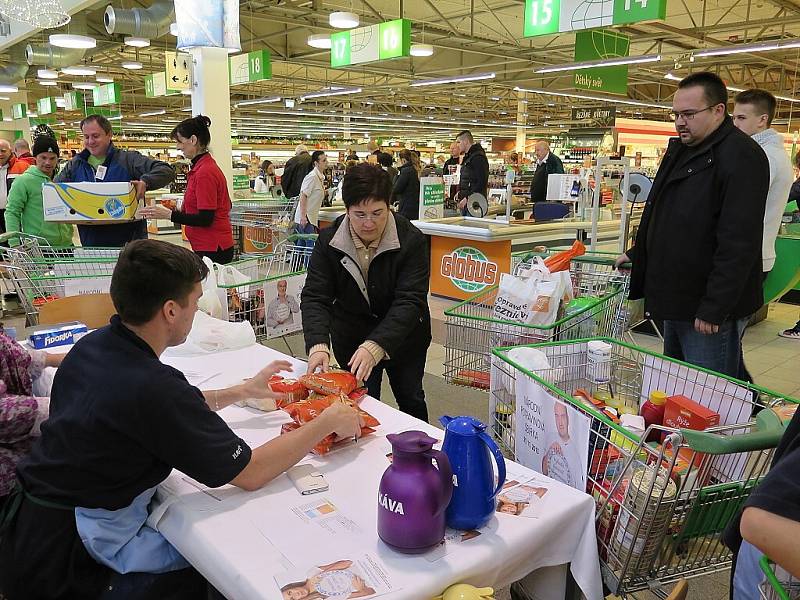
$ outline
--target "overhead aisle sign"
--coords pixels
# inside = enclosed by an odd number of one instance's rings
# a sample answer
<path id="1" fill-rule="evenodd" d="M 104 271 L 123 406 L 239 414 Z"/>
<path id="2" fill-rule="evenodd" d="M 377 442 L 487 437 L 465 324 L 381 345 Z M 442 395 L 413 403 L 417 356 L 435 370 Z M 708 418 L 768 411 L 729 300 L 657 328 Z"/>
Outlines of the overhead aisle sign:
<path id="1" fill-rule="evenodd" d="M 93 97 L 93 102 L 94 106 L 100 106 L 114 104 L 118 104 L 120 101 L 120 86 L 116 82 L 98 86 L 92 89 Z"/>
<path id="2" fill-rule="evenodd" d="M 57 109 L 54 97 L 44 97 L 37 101 L 38 114 L 41 115 L 55 113 Z"/>
<path id="3" fill-rule="evenodd" d="M 574 58 L 576 62 L 623 57 L 629 56 L 630 42 L 630 37 L 614 30 L 603 30 L 581 31 L 576 32 Z M 612 66 L 594 67 L 573 71 L 573 82 L 575 88 L 619 94 L 627 94 L 628 78 L 628 65 L 623 65 Z"/>
<path id="4" fill-rule="evenodd" d="M 666 16 L 666 0 L 525 0 L 523 36 L 532 37 L 554 33 L 574 31 L 626 24 L 650 20 L 663 20 Z"/>
<path id="5" fill-rule="evenodd" d="M 230 85 L 234 85 L 254 82 L 262 80 L 267 80 L 272 78 L 271 56 L 269 50 L 262 49 L 247 53 L 229 57 L 229 75 Z"/>
<path id="6" fill-rule="evenodd" d="M 27 108 L 26 104 L 22 103 L 12 104 L 12 115 L 13 119 L 21 119 L 27 117 Z"/>
<path id="7" fill-rule="evenodd" d="M 192 86 L 192 77 L 191 73 L 192 65 L 192 56 L 186 53 L 167 51 L 165 58 L 165 63 L 166 85 L 169 90 L 190 90 Z"/>
<path id="8" fill-rule="evenodd" d="M 82 99 L 79 99 L 79 95 L 77 91 L 64 92 L 64 107 L 66 111 L 70 111 L 77 110 L 82 107 Z"/>
<path id="9" fill-rule="evenodd" d="M 411 36 L 411 21 L 407 19 L 399 19 L 373 25 L 335 33 L 331 35 L 331 67 L 344 67 L 352 65 L 410 56 Z"/>

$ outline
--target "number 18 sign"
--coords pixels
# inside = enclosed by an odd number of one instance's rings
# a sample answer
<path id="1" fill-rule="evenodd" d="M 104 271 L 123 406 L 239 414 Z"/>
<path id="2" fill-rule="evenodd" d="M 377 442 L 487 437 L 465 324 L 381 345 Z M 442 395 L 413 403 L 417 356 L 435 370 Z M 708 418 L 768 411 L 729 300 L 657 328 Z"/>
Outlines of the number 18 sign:
<path id="1" fill-rule="evenodd" d="M 648 20 L 663 20 L 666 15 L 666 0 L 525 0 L 524 26 L 523 33 L 524 37 L 532 37 L 554 33 L 574 31 L 631 23 Z"/>
<path id="2" fill-rule="evenodd" d="M 335 33 L 331 35 L 331 67 L 344 67 L 357 64 L 410 56 L 410 44 L 411 22 L 407 19 L 399 19 L 373 25 Z"/>

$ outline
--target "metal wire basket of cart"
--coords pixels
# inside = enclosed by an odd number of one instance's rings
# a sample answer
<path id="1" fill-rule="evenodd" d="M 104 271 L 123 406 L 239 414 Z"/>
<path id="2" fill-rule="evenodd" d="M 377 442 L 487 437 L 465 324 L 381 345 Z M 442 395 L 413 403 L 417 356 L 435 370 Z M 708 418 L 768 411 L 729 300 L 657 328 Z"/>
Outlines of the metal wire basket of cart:
<path id="1" fill-rule="evenodd" d="M 450 383 L 485 389 L 489 389 L 489 370 L 492 347 L 582 338 L 595 335 L 620 336 L 626 326 L 620 308 L 627 293 L 628 276 L 614 269 L 614 260 L 601 256 L 582 256 L 571 260 L 570 272 L 574 295 L 585 300 L 584 304 L 576 310 L 562 314 L 550 325 L 532 325 L 496 318 L 493 310 L 500 286 L 495 285 L 445 311 L 447 335 L 445 347 L 444 378 Z M 524 261 L 519 261 L 517 267 L 524 265 Z"/>
<path id="2" fill-rule="evenodd" d="M 298 198 L 278 197 L 255 201 L 238 201 L 233 203 L 230 214 L 230 218 L 233 230 L 234 244 L 237 256 L 247 256 L 272 253 L 279 243 L 286 238 L 292 228 L 294 211 Z"/>
<path id="3" fill-rule="evenodd" d="M 798 600 L 800 597 L 800 580 L 789 573 L 784 569 L 773 562 L 767 557 L 763 556 L 760 561 L 760 566 L 765 575 L 765 579 L 760 586 L 760 595 L 763 600 Z"/>
<path id="4" fill-rule="evenodd" d="M 293 353 L 287 337 L 302 333 L 302 316 L 300 312 L 300 294 L 305 281 L 307 265 L 317 236 L 312 234 L 291 234 L 283 241 L 277 244 L 273 253 L 249 257 L 218 267 L 217 278 L 222 303 L 227 309 L 228 320 L 238 322 L 247 321 L 253 326 L 258 342 L 279 338 L 283 340 L 289 352 Z"/>
<path id="5" fill-rule="evenodd" d="M 769 469 L 774 451 L 797 400 L 614 340 L 596 338 L 493 350 L 490 408 L 493 433 L 504 449 L 525 465 L 591 493 L 597 502 L 597 535 L 603 580 L 612 593 L 623 596 L 646 589 L 655 590 L 681 579 L 722 571 L 731 565 L 731 553 L 720 540 L 722 531 Z M 689 414 L 717 415 L 703 432 L 654 424 L 639 435 L 621 426 L 619 416 L 636 412 L 654 389 L 669 395 L 665 423 L 696 426 Z M 530 360 L 530 348 L 545 354 L 550 368 L 530 370 L 523 364 Z M 602 341 L 612 348 L 601 362 L 589 354 L 589 341 Z M 673 400 L 685 406 L 693 402 L 704 410 L 677 413 L 673 423 L 668 409 Z M 755 397 L 774 408 L 756 413 Z"/>
<path id="6" fill-rule="evenodd" d="M 31 235 L 13 233 L 2 235 L 6 240 L 17 238 L 18 244 L 13 246 L 0 248 L 0 253 L 4 263 L 20 268 L 30 277 L 41 277 L 49 275 L 64 276 L 89 275 L 106 275 L 112 272 L 122 248 L 52 247 L 46 239 Z"/>

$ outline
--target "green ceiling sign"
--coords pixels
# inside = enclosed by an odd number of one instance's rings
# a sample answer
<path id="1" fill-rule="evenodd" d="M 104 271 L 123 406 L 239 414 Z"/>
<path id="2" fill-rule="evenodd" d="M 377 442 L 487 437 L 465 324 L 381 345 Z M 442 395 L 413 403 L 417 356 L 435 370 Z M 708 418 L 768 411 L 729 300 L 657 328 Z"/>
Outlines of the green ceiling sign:
<path id="1" fill-rule="evenodd" d="M 13 119 L 21 119 L 27 117 L 27 108 L 26 104 L 22 103 L 12 104 L 12 115 Z"/>
<path id="2" fill-rule="evenodd" d="M 272 79 L 271 55 L 269 51 L 265 49 L 254 51 L 229 57 L 229 75 L 230 85 L 234 85 Z"/>
<path id="3" fill-rule="evenodd" d="M 64 93 L 64 107 L 66 111 L 78 110 L 82 107 L 83 103 L 82 98 L 77 91 L 72 91 Z"/>
<path id="4" fill-rule="evenodd" d="M 574 58 L 576 62 L 629 56 L 630 42 L 629 36 L 610 30 L 593 30 L 576 32 L 576 37 Z M 573 71 L 574 88 L 627 95 L 628 82 L 628 65 L 606 67 L 595 67 Z"/>
<path id="5" fill-rule="evenodd" d="M 663 20 L 666 16 L 666 0 L 525 0 L 523 37 L 532 37 L 554 33 L 585 30 L 650 20 Z"/>
<path id="6" fill-rule="evenodd" d="M 57 108 L 54 97 L 44 97 L 37 101 L 38 114 L 42 115 L 54 113 L 56 112 Z"/>
<path id="7" fill-rule="evenodd" d="M 411 21 L 407 19 L 399 19 L 373 25 L 335 33 L 331 35 L 331 67 L 345 67 L 351 65 L 410 56 L 411 34 Z"/>
<path id="8" fill-rule="evenodd" d="M 116 83 L 108 83 L 108 84 L 97 86 L 92 90 L 93 94 L 93 105 L 98 106 L 120 103 L 120 86 Z"/>

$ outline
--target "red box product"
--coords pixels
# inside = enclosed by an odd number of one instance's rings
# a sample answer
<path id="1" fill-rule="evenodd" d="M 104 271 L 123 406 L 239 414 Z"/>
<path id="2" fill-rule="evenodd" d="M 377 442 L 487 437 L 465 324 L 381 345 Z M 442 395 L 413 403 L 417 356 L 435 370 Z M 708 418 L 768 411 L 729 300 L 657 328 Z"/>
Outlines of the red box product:
<path id="1" fill-rule="evenodd" d="M 703 430 L 718 425 L 720 418 L 718 413 L 697 403 L 686 397 L 681 395 L 675 395 L 667 398 L 665 406 L 664 419 L 663 424 L 668 427 L 679 429 L 682 428 L 696 430 Z"/>

